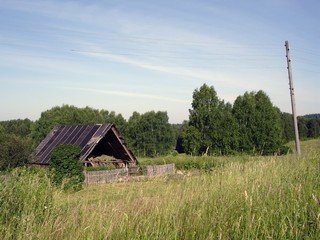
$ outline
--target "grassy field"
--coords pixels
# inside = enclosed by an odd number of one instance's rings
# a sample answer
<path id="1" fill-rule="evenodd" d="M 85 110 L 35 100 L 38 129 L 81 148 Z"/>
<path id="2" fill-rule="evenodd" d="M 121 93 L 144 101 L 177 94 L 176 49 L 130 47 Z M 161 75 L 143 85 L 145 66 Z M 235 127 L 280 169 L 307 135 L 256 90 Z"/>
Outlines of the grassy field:
<path id="1" fill-rule="evenodd" d="M 202 171 L 184 171 L 180 174 L 136 182 L 117 183 L 85 187 L 82 191 L 74 193 L 66 193 L 53 188 L 44 174 L 30 174 L 26 171 L 17 172 L 15 176 L 6 181 L 1 181 L 0 212 L 0 234 L 3 239 L 320 239 L 320 140 L 301 142 L 302 154 L 300 161 L 293 155 L 273 157 L 249 156 L 213 157 L 199 158 L 183 155 L 156 159 L 160 162 L 173 162 L 180 164 L 190 164 L 189 169 L 194 169 L 193 165 L 201 161 Z M 150 160 L 142 160 L 146 163 Z"/>

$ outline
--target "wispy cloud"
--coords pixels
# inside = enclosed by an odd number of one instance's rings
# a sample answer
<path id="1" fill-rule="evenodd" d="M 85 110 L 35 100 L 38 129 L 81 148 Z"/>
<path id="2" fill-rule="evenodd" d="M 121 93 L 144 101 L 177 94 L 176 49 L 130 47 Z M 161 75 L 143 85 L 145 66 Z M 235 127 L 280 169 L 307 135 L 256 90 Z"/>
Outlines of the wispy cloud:
<path id="1" fill-rule="evenodd" d="M 121 63 L 126 64 L 132 65 L 140 68 L 170 74 L 178 75 L 203 81 L 214 83 L 218 83 L 221 85 L 228 87 L 237 87 L 245 89 L 249 85 L 252 87 L 257 87 L 260 85 L 255 82 L 250 79 L 242 79 L 242 81 L 233 77 L 231 73 L 228 73 L 216 71 L 211 71 L 199 68 L 194 68 L 180 67 L 157 65 L 151 64 L 143 60 L 136 59 L 131 57 L 107 53 L 101 51 L 83 52 L 80 51 L 80 53 L 89 57 L 104 59 L 109 61 L 113 61 Z"/>
<path id="2" fill-rule="evenodd" d="M 65 89 L 69 89 L 97 93 L 109 95 L 118 96 L 130 97 L 137 98 L 141 98 L 158 100 L 185 104 L 190 102 L 182 99 L 180 99 L 174 98 L 147 94 L 131 92 L 121 91 L 108 90 L 89 88 L 76 88 L 62 87 Z"/>

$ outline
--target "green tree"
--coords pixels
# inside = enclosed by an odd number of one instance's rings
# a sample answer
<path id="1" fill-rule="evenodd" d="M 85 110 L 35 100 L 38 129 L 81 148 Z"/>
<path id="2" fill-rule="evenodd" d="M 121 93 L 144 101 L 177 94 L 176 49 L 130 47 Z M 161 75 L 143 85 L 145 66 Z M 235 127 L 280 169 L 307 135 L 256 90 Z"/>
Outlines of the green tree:
<path id="1" fill-rule="evenodd" d="M 157 111 L 159 112 L 150 111 L 143 114 L 142 115 L 136 112 L 134 112 L 128 121 L 126 130 L 125 134 L 128 144 L 133 151 L 139 156 L 148 156 L 153 157 L 159 155 L 163 155 L 167 154 L 174 149 L 175 139 L 175 135 L 173 127 L 168 123 L 169 119 L 166 112 Z"/>
<path id="2" fill-rule="evenodd" d="M 208 149 L 212 152 L 216 151 L 217 136 L 220 118 L 219 106 L 220 102 L 215 91 L 214 86 L 210 87 L 205 84 L 198 89 L 193 92 L 193 96 L 192 109 L 189 110 L 189 124 L 198 130 L 201 136 L 200 141 L 200 145 L 198 150 L 198 154 L 204 153 Z"/>
<path id="3" fill-rule="evenodd" d="M 144 154 L 144 149 L 143 134 L 143 130 L 141 127 L 140 121 L 141 117 L 141 114 L 135 111 L 129 119 L 126 127 L 124 135 L 127 143 L 130 149 L 132 149 L 137 156 L 143 156 Z"/>
<path id="4" fill-rule="evenodd" d="M 193 92 L 193 96 L 192 109 L 189 110 L 189 127 L 184 127 L 183 142 L 184 148 L 187 153 L 200 154 L 207 152 L 210 154 L 229 154 L 236 148 L 238 139 L 238 128 L 237 123 L 234 118 L 231 111 L 232 107 L 229 103 L 225 104 L 224 101 L 220 101 L 213 86 L 210 87 L 205 84 Z M 192 136 L 193 134 L 196 140 L 192 140 Z"/>
<path id="5" fill-rule="evenodd" d="M 307 123 L 308 133 L 308 138 L 318 138 L 320 135 L 320 120 L 315 118 L 311 118 L 313 119 L 309 119 Z"/>
<path id="6" fill-rule="evenodd" d="M 229 103 L 225 104 L 221 101 L 220 107 L 221 115 L 220 126 L 218 129 L 219 133 L 218 131 L 219 140 L 217 141 L 220 151 L 221 154 L 230 154 L 236 152 L 238 148 L 239 142 L 239 127 L 235 117 L 233 116 L 232 111 L 232 105 Z"/>
<path id="7" fill-rule="evenodd" d="M 30 139 L 20 137 L 13 134 L 5 134 L 1 133 L 0 136 L 0 170 L 4 170 L 17 167 L 26 165 L 27 164 L 31 161 L 31 155 L 33 150 L 32 145 L 32 143 Z"/>
<path id="8" fill-rule="evenodd" d="M 153 118 L 155 122 L 154 121 L 154 125 L 152 128 L 152 133 L 154 136 L 156 140 L 156 145 L 157 147 L 155 153 L 158 155 L 165 155 L 173 151 L 175 147 L 175 132 L 173 127 L 169 122 L 169 118 L 167 114 L 167 112 L 163 112 L 159 111 L 155 113 L 154 117 L 152 117 L 153 113 L 149 113 L 151 114 L 151 119 Z"/>
<path id="9" fill-rule="evenodd" d="M 4 133 L 9 134 L 15 134 L 16 136 L 27 137 L 30 135 L 31 131 L 31 127 L 33 123 L 32 121 L 26 118 L 27 119 L 21 119 L 5 121 L 0 122 L 0 126 L 4 127 L 3 128 Z"/>
<path id="10" fill-rule="evenodd" d="M 117 128 L 120 133 L 125 133 L 126 124 L 127 124 L 126 120 L 124 118 L 121 114 L 117 114 L 113 111 L 110 112 L 106 110 L 101 110 L 100 113 L 103 119 L 101 123 L 108 123 L 115 124 Z"/>
<path id="11" fill-rule="evenodd" d="M 0 138 L 4 133 L 5 135 L 5 130 L 4 125 L 3 127 L 0 123 Z"/>
<path id="12" fill-rule="evenodd" d="M 316 113 L 318 114 L 309 114 L 302 116 L 308 119 L 316 119 L 320 120 L 320 113 Z"/>
<path id="13" fill-rule="evenodd" d="M 239 143 L 238 150 L 241 152 L 248 152 L 254 149 L 254 143 L 253 138 L 255 126 L 255 119 L 254 119 L 256 104 L 254 97 L 254 93 L 249 94 L 247 91 L 243 96 L 238 96 L 235 101 L 233 105 L 233 114 L 236 119 L 238 123 L 239 129 Z"/>
<path id="14" fill-rule="evenodd" d="M 293 118 L 292 114 L 286 113 L 281 113 L 281 117 L 283 132 L 283 138 L 285 142 L 287 142 L 291 141 L 295 139 L 294 132 Z"/>
<path id="15" fill-rule="evenodd" d="M 201 136 L 202 138 L 200 131 L 195 127 L 191 125 L 190 125 L 188 121 L 186 121 L 183 123 L 181 135 L 182 141 L 183 150 L 188 154 L 197 155 L 199 154 L 201 145 Z"/>
<path id="16" fill-rule="evenodd" d="M 239 151 L 243 151 L 248 152 L 262 154 L 270 154 L 278 151 L 283 141 L 283 134 L 281 124 L 280 111 L 275 107 L 274 107 L 269 98 L 262 90 L 257 92 L 245 93 L 244 96 L 239 96 L 235 101 L 233 107 L 233 113 L 239 124 Z"/>
<path id="17" fill-rule="evenodd" d="M 298 120 L 298 124 L 299 138 L 302 139 L 307 139 L 308 137 L 308 128 L 307 123 L 308 125 L 308 119 L 304 117 L 298 117 L 297 120 Z"/>
<path id="18" fill-rule="evenodd" d="M 82 184 L 84 180 L 83 169 L 83 165 L 80 159 L 80 155 L 81 149 L 79 146 L 71 145 L 58 145 L 53 151 L 50 160 L 49 164 L 49 168 L 52 173 L 52 179 L 55 184 L 58 185 L 64 184 L 63 188 L 66 190 L 72 189 L 73 190 L 79 190 L 82 188 Z"/>
<path id="19" fill-rule="evenodd" d="M 174 128 L 175 136 L 176 144 L 175 149 L 177 153 L 184 153 L 183 147 L 182 144 L 182 128 L 183 124 L 172 124 L 173 130 Z"/>

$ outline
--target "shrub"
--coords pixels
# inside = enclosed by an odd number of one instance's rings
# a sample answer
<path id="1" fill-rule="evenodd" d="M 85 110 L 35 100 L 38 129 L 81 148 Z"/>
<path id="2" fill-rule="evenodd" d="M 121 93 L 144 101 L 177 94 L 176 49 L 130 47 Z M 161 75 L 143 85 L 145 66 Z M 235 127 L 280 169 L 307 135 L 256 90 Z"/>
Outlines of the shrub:
<path id="1" fill-rule="evenodd" d="M 25 165 L 30 162 L 31 155 L 32 151 L 32 142 L 28 139 L 18 136 L 11 134 L 5 134 L 1 135 L 0 133 L 0 170 L 5 170 L 17 167 L 20 167 Z"/>
<path id="2" fill-rule="evenodd" d="M 73 190 L 77 191 L 82 189 L 82 184 L 84 180 L 83 167 L 82 162 L 78 159 L 80 159 L 80 155 L 81 149 L 79 146 L 71 145 L 60 145 L 54 149 L 52 153 L 50 161 L 49 168 L 52 174 L 52 182 L 58 186 L 62 186 L 63 190 Z"/>

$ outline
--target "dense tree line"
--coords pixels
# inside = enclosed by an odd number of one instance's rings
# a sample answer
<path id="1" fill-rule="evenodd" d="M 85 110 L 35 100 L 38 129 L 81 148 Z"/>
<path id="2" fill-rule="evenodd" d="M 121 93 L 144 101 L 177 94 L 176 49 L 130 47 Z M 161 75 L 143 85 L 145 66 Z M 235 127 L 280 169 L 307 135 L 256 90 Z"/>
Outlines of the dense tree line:
<path id="1" fill-rule="evenodd" d="M 25 164 L 32 160 L 32 153 L 41 140 L 57 125 L 93 124 L 100 123 L 111 123 L 115 125 L 129 146 L 138 157 L 143 156 L 151 157 L 169 154 L 175 150 L 196 155 L 208 154 L 223 155 L 241 152 L 252 154 L 272 154 L 278 152 L 283 144 L 294 139 L 292 114 L 281 113 L 279 109 L 272 104 L 268 96 L 263 91 L 253 92 L 247 92 L 237 98 L 233 104 L 226 103 L 218 97 L 214 87 L 205 84 L 193 92 L 193 99 L 189 113 L 189 120 L 179 124 L 170 125 L 167 112 L 152 111 L 141 114 L 136 112 L 126 121 L 121 114 L 117 114 L 113 111 L 99 110 L 88 107 L 83 108 L 67 105 L 57 106 L 41 113 L 40 118 L 34 122 L 28 119 L 20 119 L 0 122 L 0 170 Z M 301 139 L 314 138 L 320 138 L 320 114 L 312 114 L 298 117 L 299 134 Z"/>
<path id="2" fill-rule="evenodd" d="M 16 119 L 18 120 L 14 120 L 4 121 L 0 122 L 0 133 L 5 134 L 13 134 L 17 136 L 24 137 L 29 137 L 31 133 L 31 128 L 33 124 L 33 123 L 31 120 L 27 119 Z"/>
<path id="3" fill-rule="evenodd" d="M 237 152 L 241 152 L 263 154 L 269 154 L 277 152 L 281 148 L 282 142 L 282 133 L 280 112 L 277 108 L 273 106 L 268 96 L 262 91 L 246 93 L 236 99 L 233 105 L 226 103 L 218 98 L 215 89 L 205 84 L 194 91 L 193 96 L 192 109 L 190 109 L 189 121 L 184 123 L 182 134 L 182 144 L 186 152 L 192 154 L 229 154 Z"/>
<path id="4" fill-rule="evenodd" d="M 46 136 L 51 130 L 53 128 L 58 125 L 73 125 L 84 124 L 107 123 L 111 123 L 115 124 L 120 131 L 124 129 L 126 121 L 121 114 L 116 114 L 114 111 L 110 112 L 106 110 L 98 110 L 88 107 L 82 108 L 78 108 L 74 106 L 66 105 L 60 106 L 62 107 L 57 106 L 50 109 L 44 112 L 42 112 L 40 117 L 32 126 L 31 133 L 31 137 L 36 144 L 40 143 Z"/>
<path id="5" fill-rule="evenodd" d="M 320 136 L 320 114 L 309 114 L 311 115 L 299 116 L 298 119 L 298 125 L 299 135 L 300 139 L 304 139 L 319 138 Z M 281 113 L 282 123 L 283 133 L 284 133 L 283 137 L 285 142 L 288 142 L 294 140 L 294 134 L 293 119 L 292 114 L 286 113 Z"/>

